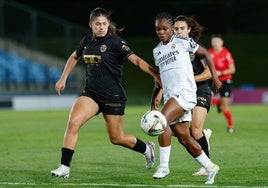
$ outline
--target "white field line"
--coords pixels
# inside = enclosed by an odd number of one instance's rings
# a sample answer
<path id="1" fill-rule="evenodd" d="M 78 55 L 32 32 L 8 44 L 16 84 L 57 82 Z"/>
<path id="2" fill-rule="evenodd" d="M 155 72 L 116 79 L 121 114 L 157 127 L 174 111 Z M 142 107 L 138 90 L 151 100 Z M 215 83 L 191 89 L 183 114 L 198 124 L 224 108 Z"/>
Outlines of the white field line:
<path id="1" fill-rule="evenodd" d="M 164 187 L 169 188 L 167 187 L 174 188 L 179 188 L 183 187 L 188 188 L 207 188 L 211 187 L 218 188 L 216 187 L 233 188 L 268 188 L 268 186 L 222 186 L 210 185 L 212 186 L 206 185 L 167 185 L 147 184 L 115 184 L 95 183 L 62 183 L 58 184 L 46 183 L 40 183 L 20 182 L 0 182 L 0 185 L 12 185 L 16 186 L 20 185 L 25 186 L 34 186 L 32 187 L 39 186 L 73 186 L 77 187 L 82 186 L 104 187 Z"/>

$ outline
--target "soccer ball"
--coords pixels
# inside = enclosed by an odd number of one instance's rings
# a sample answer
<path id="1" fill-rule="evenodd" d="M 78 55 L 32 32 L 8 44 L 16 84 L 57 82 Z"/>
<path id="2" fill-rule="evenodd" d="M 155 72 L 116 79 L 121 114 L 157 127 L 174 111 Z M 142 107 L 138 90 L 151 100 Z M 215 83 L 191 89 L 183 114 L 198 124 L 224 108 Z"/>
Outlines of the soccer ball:
<path id="1" fill-rule="evenodd" d="M 156 110 L 150 110 L 152 111 L 148 111 L 142 116 L 141 121 L 141 127 L 143 131 L 147 134 L 151 136 L 157 136 L 163 133 L 164 132 L 167 125 L 167 122 L 165 116 L 160 112 Z"/>

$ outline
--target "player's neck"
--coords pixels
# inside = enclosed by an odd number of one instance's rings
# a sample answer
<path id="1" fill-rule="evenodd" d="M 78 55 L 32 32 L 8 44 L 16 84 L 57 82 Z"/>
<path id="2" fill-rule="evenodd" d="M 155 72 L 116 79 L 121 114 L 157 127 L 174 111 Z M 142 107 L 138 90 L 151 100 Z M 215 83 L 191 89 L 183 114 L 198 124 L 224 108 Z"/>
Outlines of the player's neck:
<path id="1" fill-rule="evenodd" d="M 222 51 L 223 47 L 217 47 L 219 48 L 214 48 L 215 53 L 220 53 Z"/>

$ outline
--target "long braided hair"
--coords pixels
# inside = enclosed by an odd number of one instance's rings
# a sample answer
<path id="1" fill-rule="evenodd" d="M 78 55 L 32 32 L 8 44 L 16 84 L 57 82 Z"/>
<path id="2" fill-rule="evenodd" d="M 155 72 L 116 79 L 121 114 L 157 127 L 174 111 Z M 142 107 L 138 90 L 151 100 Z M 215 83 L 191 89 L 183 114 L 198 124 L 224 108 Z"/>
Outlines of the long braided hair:
<path id="1" fill-rule="evenodd" d="M 163 19 L 165 19 L 172 25 L 174 25 L 175 21 L 173 17 L 170 13 L 166 12 L 160 12 L 162 13 L 158 13 L 156 16 L 155 21 Z"/>

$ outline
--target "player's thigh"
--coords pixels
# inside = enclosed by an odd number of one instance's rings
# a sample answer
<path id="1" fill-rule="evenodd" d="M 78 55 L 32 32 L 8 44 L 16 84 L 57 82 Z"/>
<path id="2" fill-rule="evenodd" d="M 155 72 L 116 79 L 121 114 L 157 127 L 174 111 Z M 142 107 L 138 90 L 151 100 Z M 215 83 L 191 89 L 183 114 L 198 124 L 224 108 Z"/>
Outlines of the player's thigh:
<path id="1" fill-rule="evenodd" d="M 108 133 L 110 137 L 111 138 L 116 137 L 120 137 L 124 135 L 123 128 L 123 117 L 125 116 L 121 115 L 114 115 L 104 114 L 104 118 L 106 123 L 106 128 Z"/>
<path id="2" fill-rule="evenodd" d="M 99 109 L 99 107 L 97 103 L 91 98 L 86 96 L 79 96 L 73 105 L 70 112 L 69 119 L 69 124 L 72 124 L 80 126 L 82 125 L 88 120 L 98 113 Z"/>
<path id="3" fill-rule="evenodd" d="M 167 122 L 167 124 L 169 124 L 173 121 L 181 117 L 185 112 L 184 110 L 176 100 L 177 99 L 171 98 L 165 103 L 165 104 L 162 109 L 161 111 L 166 118 Z"/>

